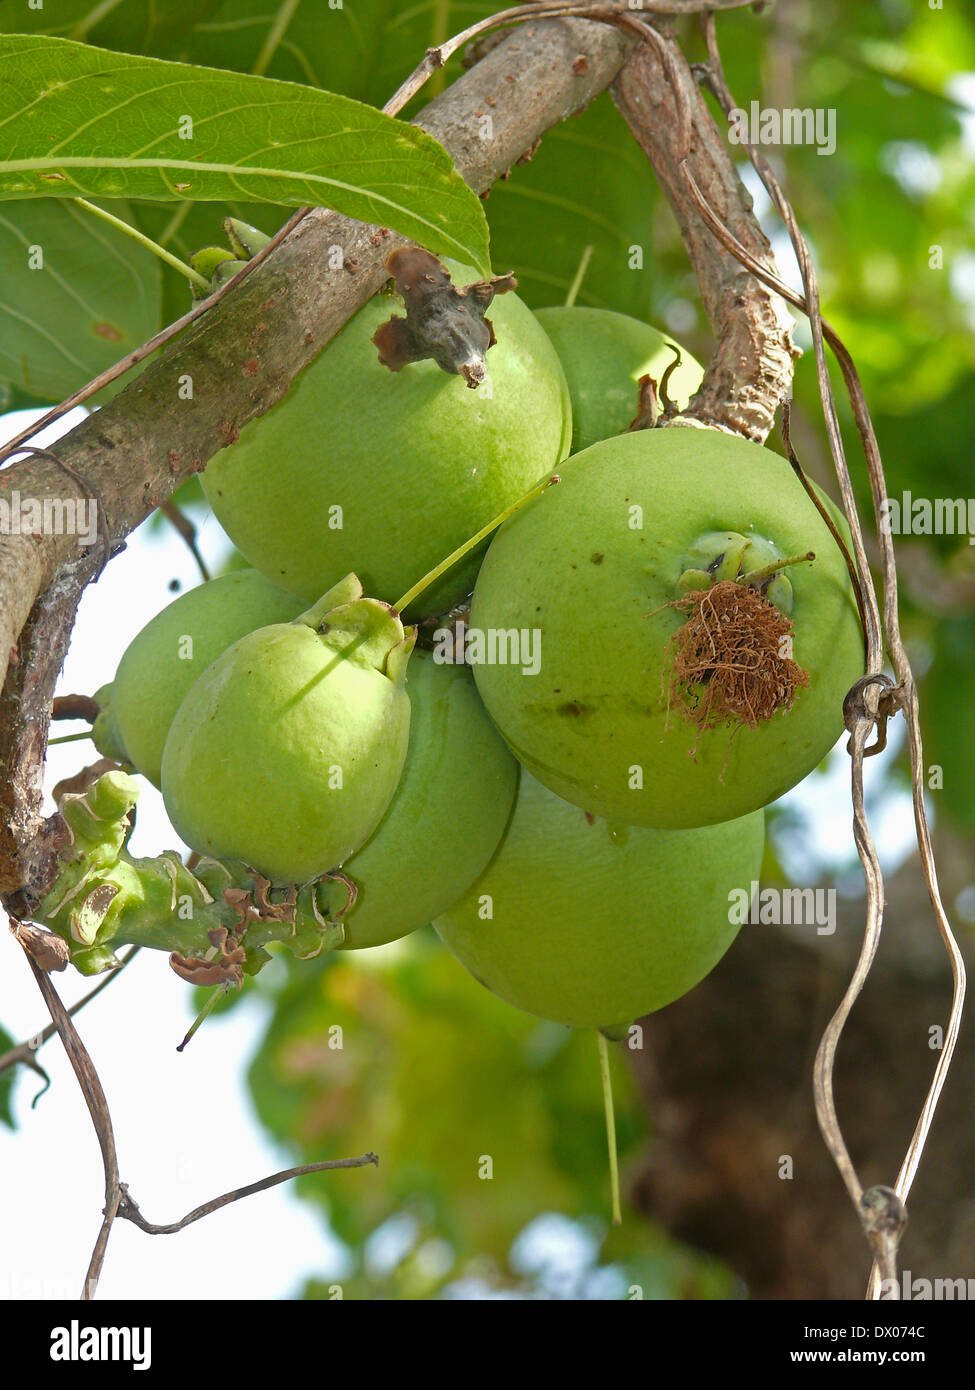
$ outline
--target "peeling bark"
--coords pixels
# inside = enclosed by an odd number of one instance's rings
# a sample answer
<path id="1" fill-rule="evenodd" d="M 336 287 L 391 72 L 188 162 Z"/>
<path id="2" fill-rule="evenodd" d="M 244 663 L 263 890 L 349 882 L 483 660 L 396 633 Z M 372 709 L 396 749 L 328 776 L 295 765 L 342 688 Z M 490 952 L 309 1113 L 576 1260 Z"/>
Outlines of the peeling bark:
<path id="1" fill-rule="evenodd" d="M 708 109 L 693 72 L 675 39 L 659 25 L 669 56 L 666 62 L 657 47 L 646 43 L 633 52 L 612 87 L 613 98 L 649 160 L 676 217 L 717 343 L 699 391 L 673 425 L 713 425 L 763 444 L 771 429 L 777 407 L 790 394 L 794 358 L 799 355 L 791 336 L 792 321 L 782 300 L 762 285 L 718 243 L 695 204 L 681 165 L 682 158 L 708 204 L 748 251 L 769 266 L 774 265 L 769 244 L 755 217 L 751 198 L 738 175 L 721 131 Z"/>

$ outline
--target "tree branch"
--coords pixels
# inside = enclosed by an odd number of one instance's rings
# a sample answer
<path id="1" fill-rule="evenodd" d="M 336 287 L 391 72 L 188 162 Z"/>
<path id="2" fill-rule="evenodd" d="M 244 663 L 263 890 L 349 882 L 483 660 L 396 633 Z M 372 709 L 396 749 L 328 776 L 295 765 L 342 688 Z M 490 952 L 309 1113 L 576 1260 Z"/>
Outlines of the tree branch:
<path id="1" fill-rule="evenodd" d="M 146 1221 L 135 1201 L 129 1197 L 124 1185 L 118 1216 L 130 1221 L 148 1234 L 170 1234 L 177 1233 L 196 1221 L 234 1202 L 300 1176 L 327 1171 L 379 1165 L 378 1155 L 369 1152 L 358 1157 L 316 1162 L 287 1169 L 214 1198 L 193 1210 L 177 1222 L 159 1225 Z"/>
<path id="2" fill-rule="evenodd" d="M 708 109 L 692 70 L 668 27 L 659 21 L 655 26 L 661 42 L 637 47 L 612 87 L 613 98 L 647 156 L 678 222 L 716 340 L 716 349 L 698 392 L 676 423 L 710 424 L 763 443 L 772 427 L 777 407 L 790 394 L 794 358 L 799 355 L 791 339 L 792 323 L 780 299 L 752 276 L 715 238 L 691 192 L 686 173 L 690 173 L 712 209 L 753 257 L 775 273 L 770 246 L 753 212 L 752 201 L 735 168 L 722 133 Z"/>

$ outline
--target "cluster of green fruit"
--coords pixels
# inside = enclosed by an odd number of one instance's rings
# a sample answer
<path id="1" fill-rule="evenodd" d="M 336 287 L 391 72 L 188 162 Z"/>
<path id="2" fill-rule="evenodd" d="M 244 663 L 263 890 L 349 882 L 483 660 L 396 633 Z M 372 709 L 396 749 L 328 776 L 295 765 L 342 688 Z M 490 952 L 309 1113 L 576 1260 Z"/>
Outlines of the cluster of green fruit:
<path id="1" fill-rule="evenodd" d="M 728 896 L 757 879 L 764 845 L 764 806 L 812 770 L 842 731 L 842 697 L 863 671 L 862 633 L 844 559 L 823 519 L 783 459 L 757 445 L 710 429 L 626 429 L 637 412 L 640 378 L 661 379 L 674 354 L 660 333 L 623 315 L 581 308 L 531 311 L 511 292 L 494 302 L 487 378 L 475 391 L 428 359 L 391 373 L 371 345 L 390 309 L 381 295 L 363 308 L 296 382 L 288 396 L 210 463 L 203 483 L 214 512 L 252 569 L 232 572 L 182 595 L 136 636 L 103 694 L 96 743 L 161 787 L 172 825 L 198 854 L 244 863 L 275 885 L 321 883 L 316 903 L 342 927 L 342 946 L 355 949 L 392 941 L 432 921 L 445 943 L 481 982 L 517 1006 L 560 1023 L 615 1031 L 686 992 L 713 967 L 736 935 Z M 555 470 L 560 483 L 536 493 L 487 541 L 442 573 L 437 564 Z M 666 384 L 678 407 L 697 389 L 702 371 L 687 355 Z M 537 663 L 514 659 L 525 636 L 538 645 Z"/>

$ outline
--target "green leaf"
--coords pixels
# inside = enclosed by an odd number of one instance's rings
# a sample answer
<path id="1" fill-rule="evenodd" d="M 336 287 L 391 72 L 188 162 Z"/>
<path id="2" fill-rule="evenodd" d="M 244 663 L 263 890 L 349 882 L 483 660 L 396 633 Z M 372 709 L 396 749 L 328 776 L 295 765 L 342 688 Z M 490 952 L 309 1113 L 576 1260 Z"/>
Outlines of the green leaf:
<path id="1" fill-rule="evenodd" d="M 245 71 L 262 70 L 271 75 L 322 87 L 381 107 L 420 61 L 426 50 L 500 8 L 489 0 L 425 0 L 348 0 L 334 8 L 324 0 L 305 0 L 291 14 L 283 31 L 277 23 L 282 7 L 267 0 L 226 0 L 214 15 L 199 22 L 186 37 L 186 47 L 191 60 Z M 424 86 L 418 100 L 424 105 L 454 77 L 439 69 Z M 454 76 L 460 69 L 456 58 L 452 65 Z"/>
<path id="2" fill-rule="evenodd" d="M 508 180 L 496 183 L 487 204 L 495 265 L 516 271 L 520 294 L 532 308 L 563 303 L 587 245 L 594 247 L 577 302 L 647 318 L 656 307 L 654 291 L 658 281 L 653 218 L 659 195 L 651 170 L 608 95 L 602 95 L 579 117 L 567 120 L 546 135 L 528 165 L 515 166 Z M 630 266 L 642 259 L 640 269 Z"/>
<path id="3" fill-rule="evenodd" d="M 0 1072 L 0 1122 L 12 1129 L 16 1128 L 11 1105 L 11 1096 L 17 1067 L 9 1067 L 5 1070 Z M 4 1053 L 16 1045 L 14 1039 L 0 1026 L 0 1054 Z"/>
<path id="4" fill-rule="evenodd" d="M 79 41 L 92 42 L 126 52 L 160 53 L 193 25 L 209 17 L 219 6 L 222 0 L 166 0 L 150 4 L 145 0 L 78 0 L 48 0 L 43 8 L 28 9 L 25 0 L 0 0 L 0 33 L 42 33 Z"/>
<path id="5" fill-rule="evenodd" d="M 0 207 L 0 384 L 46 402 L 57 402 L 146 340 L 160 325 L 160 264 L 130 238 L 70 202 L 38 198 Z M 117 209 L 120 217 L 130 217 L 126 205 Z"/>
<path id="6" fill-rule="evenodd" d="M 474 263 L 483 273 L 488 270 L 487 227 L 481 203 L 458 175 L 447 152 L 427 133 L 344 97 L 270 79 L 117 54 L 54 38 L 0 37 L 0 129 L 6 142 L 0 165 L 0 197 L 15 199 L 73 194 L 98 197 L 220 201 L 240 199 L 292 206 L 325 206 L 362 221 L 390 227 L 437 252 Z"/>

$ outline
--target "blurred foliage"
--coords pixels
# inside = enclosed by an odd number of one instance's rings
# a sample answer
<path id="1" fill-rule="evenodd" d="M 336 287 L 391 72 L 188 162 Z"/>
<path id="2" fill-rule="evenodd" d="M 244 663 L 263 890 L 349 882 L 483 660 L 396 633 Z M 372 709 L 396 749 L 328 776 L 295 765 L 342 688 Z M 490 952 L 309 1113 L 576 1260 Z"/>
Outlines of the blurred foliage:
<path id="1" fill-rule="evenodd" d="M 299 1187 L 344 1244 L 345 1257 L 304 1290 L 308 1298 L 553 1297 L 625 1298 L 635 1285 L 648 1297 L 724 1298 L 744 1295 L 727 1271 L 678 1246 L 628 1211 L 621 1229 L 609 1228 L 606 1160 L 595 1040 L 518 1014 L 478 987 L 426 931 L 395 947 L 291 968 L 278 961 L 252 986 L 269 1010 L 269 1032 L 249 1072 L 259 1118 L 302 1162 L 378 1150 L 380 1168 L 306 1178 Z M 742 9 L 717 19 L 728 81 L 737 103 L 835 109 L 838 146 L 828 158 L 805 146 L 768 150 L 815 252 L 825 314 L 854 353 L 874 419 L 892 496 L 967 497 L 975 373 L 975 20 L 959 6 L 936 9 L 902 0 L 855 6 L 840 0 L 781 0 L 761 17 Z M 578 301 L 649 317 L 705 362 L 712 347 L 676 223 L 608 96 L 546 137 L 529 162 L 517 165 L 486 201 L 496 269 L 516 271 L 525 300 L 534 307 L 563 301 L 587 246 L 594 248 Z M 208 0 L 147 6 L 140 0 L 102 6 L 71 0 L 28 12 L 20 0 L 0 0 L 0 31 L 28 27 L 102 45 L 306 82 L 381 105 L 431 45 L 494 9 L 489 3 L 347 0 L 340 10 L 313 0 L 288 8 L 261 0 Z M 975 550 L 965 535 L 896 537 L 904 632 L 921 672 L 927 758 L 944 768 L 944 790 L 930 793 L 935 817 L 962 830 L 975 824 L 975 620 Z M 221 219 L 228 212 L 272 232 L 285 215 L 272 208 L 137 205 L 139 225 L 182 257 L 223 239 Z M 805 468 L 835 494 L 811 352 L 796 368 L 793 438 Z M 617 1048 L 613 1051 L 623 1175 L 636 1169 L 651 1137 L 651 1125 Z M 785 880 L 780 832 L 802 833 L 802 812 L 772 811 L 764 877 Z M 868 518 L 871 499 L 850 412 L 842 396 L 838 407 L 859 500 Z M 746 176 L 784 274 L 795 279 L 785 234 L 748 169 Z M 190 304 L 185 282 L 164 267 L 160 322 L 171 320 Z M 411 111 L 461 71 L 456 58 L 428 86 Z M 695 24 L 683 26 L 691 60 L 707 56 Z M 193 512 L 200 504 L 196 479 L 177 498 Z M 477 1175 L 484 1154 L 493 1157 L 494 1178 Z M 827 881 L 844 867 L 822 861 L 820 872 Z M 642 248 L 642 269 L 631 269 L 632 247 Z M 888 784 L 904 781 L 903 755 Z"/>
<path id="2" fill-rule="evenodd" d="M 426 929 L 406 942 L 377 952 L 337 954 L 316 967 L 290 967 L 273 998 L 271 1023 L 249 1075 L 260 1119 L 303 1162 L 375 1151 L 381 1155 L 380 1169 L 299 1178 L 298 1191 L 325 1211 L 332 1229 L 348 1248 L 347 1268 L 336 1277 L 345 1298 L 427 1298 L 452 1289 L 460 1279 L 474 1279 L 480 1289 L 525 1292 L 536 1286 L 519 1268 L 518 1236 L 545 1212 L 568 1218 L 558 1245 L 566 1249 L 580 1239 L 589 1252 L 574 1284 L 622 1296 L 634 1284 L 671 1287 L 675 1280 L 691 1297 L 730 1296 L 735 1286 L 726 1274 L 683 1253 L 632 1216 L 620 1229 L 609 1226 L 609 1192 L 596 1035 L 542 1022 L 509 1007 L 478 985 Z M 617 1054 L 612 1064 L 623 1177 L 645 1140 L 646 1120 L 628 1073 Z M 330 1280 L 310 1287 L 308 1296 L 328 1298 Z M 530 1260 L 538 1242 L 530 1239 L 521 1256 Z"/>

